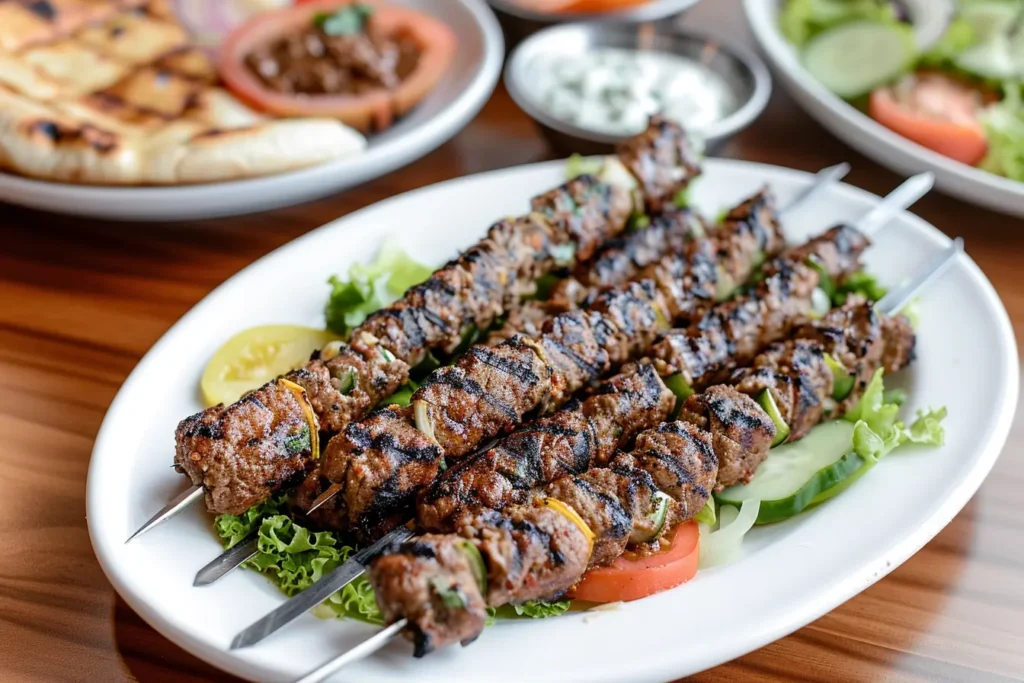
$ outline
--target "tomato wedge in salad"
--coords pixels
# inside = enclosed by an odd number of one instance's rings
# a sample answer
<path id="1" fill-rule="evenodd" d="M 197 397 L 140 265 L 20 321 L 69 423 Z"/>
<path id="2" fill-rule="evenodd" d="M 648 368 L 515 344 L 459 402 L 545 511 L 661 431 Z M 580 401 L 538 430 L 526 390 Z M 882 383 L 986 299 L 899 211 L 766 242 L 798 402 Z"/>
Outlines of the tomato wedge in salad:
<path id="1" fill-rule="evenodd" d="M 230 34 L 220 50 L 219 71 L 224 82 L 235 95 L 257 109 L 278 116 L 333 117 L 363 132 L 388 128 L 394 120 L 417 105 L 437 84 L 454 57 L 457 45 L 455 35 L 448 26 L 426 13 L 373 0 L 313 0 L 277 10 L 260 13 Z M 368 15 L 366 21 L 376 35 L 396 36 L 415 45 L 416 55 L 415 66 L 392 87 L 371 87 L 361 84 L 352 91 L 327 91 L 305 92 L 271 88 L 265 79 L 255 73 L 246 58 L 289 37 L 298 36 L 300 45 L 314 26 L 324 26 L 324 19 L 352 7 Z M 316 75 L 326 63 L 321 64 L 317 59 L 327 59 L 327 48 L 320 48 L 315 55 L 302 55 L 304 74 Z M 337 35 L 348 37 L 362 30 L 352 30 L 351 21 L 337 24 Z M 269 70 L 274 74 L 278 65 L 272 64 Z"/>
<path id="2" fill-rule="evenodd" d="M 983 159 L 988 149 L 988 143 L 984 129 L 979 120 L 979 113 L 991 95 L 972 85 L 938 73 L 919 72 L 903 79 L 894 85 L 878 88 L 870 94 L 869 113 L 872 118 L 902 136 L 943 155 L 969 165 L 975 165 Z"/>
<path id="3" fill-rule="evenodd" d="M 662 539 L 663 550 L 649 556 L 636 558 L 620 557 L 611 565 L 589 571 L 571 593 L 573 599 L 599 603 L 637 600 L 677 586 L 691 579 L 697 573 L 699 557 L 699 534 L 697 522 L 690 521 L 679 525 Z"/>

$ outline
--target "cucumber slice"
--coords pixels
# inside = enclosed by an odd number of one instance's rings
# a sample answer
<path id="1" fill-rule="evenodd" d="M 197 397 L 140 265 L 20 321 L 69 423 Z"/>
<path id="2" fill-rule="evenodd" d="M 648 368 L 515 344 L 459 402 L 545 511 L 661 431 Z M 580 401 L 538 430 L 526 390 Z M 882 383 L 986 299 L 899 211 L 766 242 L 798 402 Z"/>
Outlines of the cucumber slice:
<path id="1" fill-rule="evenodd" d="M 771 393 L 768 389 L 763 389 L 756 399 L 758 403 L 765 411 L 776 426 L 776 435 L 772 443 L 773 448 L 783 443 L 790 434 L 790 428 L 783 418 Z"/>
<path id="2" fill-rule="evenodd" d="M 821 424 L 802 440 L 776 448 L 760 466 L 749 484 L 730 487 L 714 495 L 720 505 L 738 505 L 747 500 L 761 500 L 756 524 L 777 522 L 793 516 L 807 508 L 816 498 L 823 499 L 821 495 L 855 475 L 865 464 L 864 460 L 853 451 L 853 439 L 854 425 L 846 420 L 838 420 Z"/>
<path id="3" fill-rule="evenodd" d="M 825 359 L 826 365 L 832 370 L 834 383 L 832 397 L 835 401 L 842 401 L 850 394 L 853 389 L 855 382 L 854 376 L 847 371 L 831 354 L 825 354 Z"/>
<path id="4" fill-rule="evenodd" d="M 827 30 L 815 37 L 804 49 L 802 59 L 807 70 L 829 90 L 846 99 L 854 99 L 865 95 L 878 86 L 889 82 L 907 71 L 916 59 L 917 51 L 913 36 L 909 29 L 900 25 L 866 21 L 855 21 Z"/>

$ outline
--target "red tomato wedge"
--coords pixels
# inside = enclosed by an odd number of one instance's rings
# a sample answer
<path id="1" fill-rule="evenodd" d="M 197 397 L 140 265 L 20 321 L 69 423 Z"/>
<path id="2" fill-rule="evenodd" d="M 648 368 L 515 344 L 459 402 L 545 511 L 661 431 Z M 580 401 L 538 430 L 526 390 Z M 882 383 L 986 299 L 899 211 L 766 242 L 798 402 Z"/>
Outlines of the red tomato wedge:
<path id="1" fill-rule="evenodd" d="M 876 89 L 869 98 L 869 113 L 872 118 L 902 136 L 943 155 L 972 166 L 980 162 L 987 152 L 988 145 L 984 129 L 978 119 L 978 113 L 987 97 L 985 93 L 971 85 L 937 73 L 925 72 L 913 75 L 895 85 Z"/>
<path id="2" fill-rule="evenodd" d="M 636 600 L 677 586 L 691 579 L 697 572 L 699 556 L 699 533 L 697 523 L 692 521 L 681 524 L 667 534 L 663 542 L 669 548 L 649 556 L 635 559 L 619 558 L 611 565 L 589 571 L 571 593 L 573 599 L 601 603 Z"/>
<path id="3" fill-rule="evenodd" d="M 336 118 L 361 131 L 381 130 L 390 126 L 396 116 L 402 115 L 421 101 L 437 83 L 453 59 L 457 45 L 454 33 L 442 22 L 424 13 L 402 7 L 388 5 L 375 0 L 358 0 L 375 8 L 370 20 L 376 28 L 386 33 L 402 32 L 417 43 L 420 53 L 416 68 L 393 90 L 381 88 L 358 94 L 323 95 L 284 94 L 269 89 L 245 66 L 244 59 L 256 46 L 263 45 L 290 33 L 306 29 L 320 13 L 332 13 L 356 0 L 314 0 L 291 7 L 260 13 L 230 34 L 222 47 L 219 63 L 220 76 L 234 94 L 256 108 L 278 116 L 312 116 Z"/>

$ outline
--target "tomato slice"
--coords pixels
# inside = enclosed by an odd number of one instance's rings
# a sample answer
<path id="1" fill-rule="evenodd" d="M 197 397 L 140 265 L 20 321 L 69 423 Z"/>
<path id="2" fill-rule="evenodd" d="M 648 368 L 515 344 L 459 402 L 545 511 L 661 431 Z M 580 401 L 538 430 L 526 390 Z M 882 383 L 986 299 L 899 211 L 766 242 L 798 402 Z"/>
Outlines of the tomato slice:
<path id="1" fill-rule="evenodd" d="M 601 603 L 636 600 L 677 586 L 691 579 L 697 572 L 699 557 L 699 533 L 697 523 L 690 521 L 679 525 L 662 540 L 663 544 L 670 545 L 667 549 L 649 556 L 635 559 L 620 557 L 612 565 L 591 570 L 571 592 L 572 599 Z"/>
<path id="2" fill-rule="evenodd" d="M 933 72 L 913 74 L 895 85 L 876 89 L 869 98 L 869 115 L 878 122 L 905 137 L 929 149 L 966 164 L 977 165 L 987 153 L 988 144 L 985 132 L 978 118 L 978 114 L 986 98 L 984 92 L 967 83 Z"/>
<path id="3" fill-rule="evenodd" d="M 204 398 L 209 406 L 220 403 L 229 404 L 235 401 L 244 393 L 260 386 L 268 381 L 303 365 L 309 358 L 312 352 L 323 347 L 338 336 L 324 330 L 292 325 L 267 325 L 248 329 L 235 335 L 219 348 L 205 367 L 201 381 L 201 388 Z"/>
<path id="4" fill-rule="evenodd" d="M 220 77 L 234 94 L 257 109 L 279 116 L 315 116 L 336 118 L 361 131 L 382 130 L 390 126 L 396 116 L 402 115 L 421 101 L 438 82 L 454 57 L 457 45 L 454 33 L 442 22 L 422 12 L 384 4 L 377 0 L 314 0 L 290 7 L 260 13 L 231 33 L 222 46 L 219 62 Z M 375 8 L 370 21 L 385 33 L 403 32 L 418 44 L 420 55 L 415 69 L 395 89 L 377 88 L 359 94 L 311 95 L 281 93 L 269 89 L 245 66 L 244 59 L 254 48 L 310 26 L 317 14 L 336 12 L 339 8 L 357 1 Z"/>

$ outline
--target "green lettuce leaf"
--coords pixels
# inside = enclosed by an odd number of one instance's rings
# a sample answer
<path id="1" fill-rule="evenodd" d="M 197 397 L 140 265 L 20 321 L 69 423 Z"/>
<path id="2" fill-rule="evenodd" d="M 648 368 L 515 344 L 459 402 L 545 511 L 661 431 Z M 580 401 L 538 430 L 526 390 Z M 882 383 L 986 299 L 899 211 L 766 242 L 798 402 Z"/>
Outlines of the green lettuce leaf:
<path id="1" fill-rule="evenodd" d="M 353 551 L 351 547 L 344 545 L 330 532 L 312 532 L 283 515 L 273 515 L 264 518 L 259 528 L 257 555 L 245 565 L 263 573 L 286 595 L 290 597 L 304 590 L 345 561 Z M 372 589 L 364 578 L 359 578 L 330 597 L 314 612 L 321 617 L 345 616 L 377 624 L 384 622 L 375 601 Z"/>
<path id="2" fill-rule="evenodd" d="M 979 166 L 990 172 L 1020 181 L 1024 181 L 1024 110 L 1021 84 L 1010 84 L 1005 87 L 1003 100 L 990 106 L 982 112 L 981 121 L 986 133 L 989 143 L 988 153 Z"/>
<path id="3" fill-rule="evenodd" d="M 956 17 L 949 24 L 944 34 L 934 46 L 921 56 L 921 64 L 936 67 L 952 67 L 955 58 L 974 45 L 977 40 L 976 32 L 973 25 L 968 21 L 960 17 Z"/>
<path id="4" fill-rule="evenodd" d="M 258 528 L 265 517 L 279 514 L 284 508 L 287 501 L 287 494 L 282 492 L 251 508 L 241 515 L 222 514 L 215 518 L 215 529 L 225 548 L 229 549 L 247 538 Z"/>
<path id="5" fill-rule="evenodd" d="M 853 450 L 864 463 L 858 470 L 835 486 L 819 494 L 811 501 L 810 506 L 816 505 L 837 495 L 848 488 L 867 473 L 884 457 L 903 445 L 909 443 L 937 446 L 944 444 L 944 429 L 940 423 L 946 416 L 946 409 L 919 411 L 917 418 L 908 429 L 898 417 L 899 407 L 903 403 L 890 400 L 895 397 L 905 399 L 905 395 L 899 396 L 885 391 L 882 377 L 883 371 L 879 369 L 868 386 L 862 398 L 852 410 L 848 411 L 844 418 L 855 423 L 853 438 Z"/>
<path id="6" fill-rule="evenodd" d="M 710 527 L 714 526 L 717 520 L 714 498 L 712 497 L 694 518 L 695 521 L 699 523 L 704 524 Z"/>
<path id="7" fill-rule="evenodd" d="M 801 47 L 812 38 L 825 30 L 844 23 L 859 20 L 870 20 L 889 23 L 898 21 L 893 4 L 885 0 L 787 0 L 779 16 L 780 29 L 785 37 L 797 47 Z"/>
<path id="8" fill-rule="evenodd" d="M 887 288 L 881 285 L 875 276 L 865 271 L 859 271 L 849 276 L 842 282 L 836 285 L 832 294 L 832 302 L 834 306 L 842 306 L 851 294 L 857 294 L 863 296 L 870 301 L 878 301 L 888 292 Z"/>
<path id="9" fill-rule="evenodd" d="M 944 445 L 944 429 L 941 423 L 947 415 L 946 407 L 935 410 L 917 411 L 917 418 L 905 432 L 904 438 L 906 442 L 924 445 L 940 446 Z"/>
<path id="10" fill-rule="evenodd" d="M 566 600 L 554 602 L 539 601 L 531 601 L 518 605 L 512 606 L 517 615 L 533 618 L 544 618 L 561 614 L 567 611 L 570 607 L 570 601 Z"/>
<path id="11" fill-rule="evenodd" d="M 601 171 L 603 164 L 603 157 L 599 156 L 585 156 L 573 153 L 566 163 L 566 178 L 570 180 L 584 174 L 596 175 Z"/>
<path id="12" fill-rule="evenodd" d="M 412 259 L 399 247 L 392 243 L 385 243 L 376 258 L 368 265 L 354 264 L 349 268 L 347 280 L 335 275 L 330 277 L 331 292 L 324 310 L 327 328 L 344 337 L 356 326 L 362 323 L 369 314 L 392 303 L 409 288 L 426 280 L 433 272 L 431 268 Z"/>

